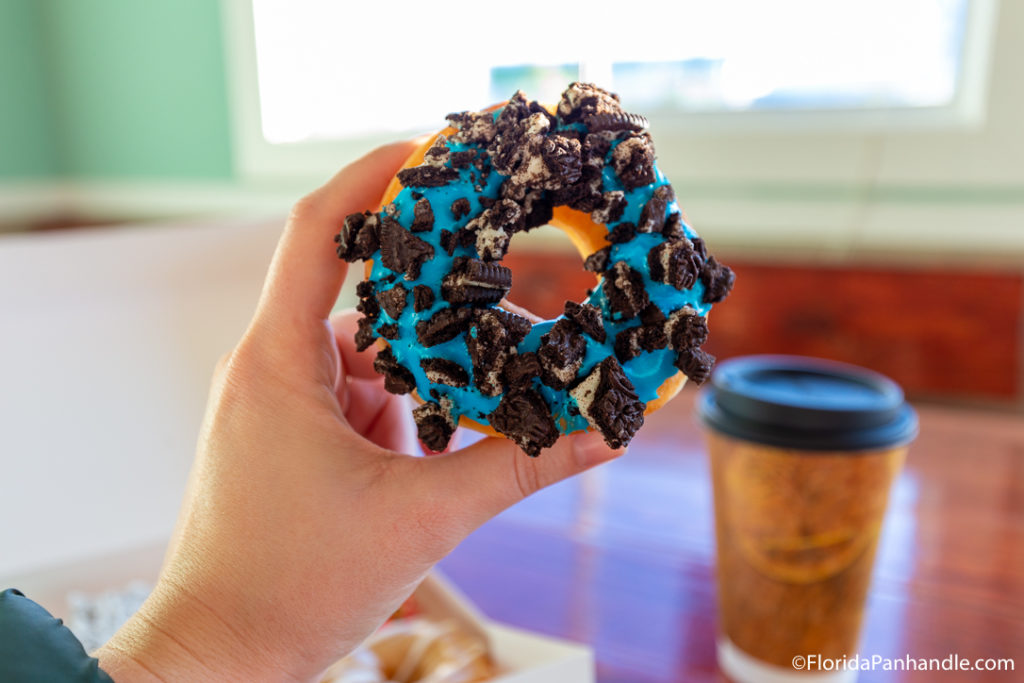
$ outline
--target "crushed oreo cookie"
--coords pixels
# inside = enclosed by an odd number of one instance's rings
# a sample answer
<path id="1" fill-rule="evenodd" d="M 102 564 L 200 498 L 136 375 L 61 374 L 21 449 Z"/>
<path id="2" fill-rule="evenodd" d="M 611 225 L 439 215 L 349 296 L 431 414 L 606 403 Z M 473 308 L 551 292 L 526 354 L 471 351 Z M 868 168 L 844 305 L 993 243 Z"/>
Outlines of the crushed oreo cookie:
<path id="1" fill-rule="evenodd" d="M 694 348 L 679 352 L 675 364 L 688 378 L 699 386 L 708 380 L 715 362 L 715 357 L 698 348 Z"/>
<path id="2" fill-rule="evenodd" d="M 577 403 L 582 414 L 591 425 L 600 431 L 606 442 L 611 448 L 619 448 L 628 443 L 643 424 L 645 404 L 638 397 L 632 384 L 615 358 L 608 357 L 595 366 L 588 374 L 570 393 Z"/>
<path id="3" fill-rule="evenodd" d="M 587 257 L 584 262 L 584 269 L 588 271 L 600 274 L 605 272 L 609 266 L 610 258 L 610 246 L 606 246 L 598 250 Z"/>
<path id="4" fill-rule="evenodd" d="M 337 244 L 337 253 L 340 258 L 349 262 L 371 258 L 379 247 L 380 229 L 380 222 L 378 216 L 367 211 L 362 213 L 354 213 L 347 216 L 340 233 L 334 237 Z"/>
<path id="5" fill-rule="evenodd" d="M 498 406 L 488 417 L 489 424 L 497 431 L 514 441 L 527 455 L 536 457 L 543 448 L 551 447 L 559 437 L 559 432 L 552 417 L 550 408 L 539 392 L 530 389 L 505 393 Z"/>
<path id="6" fill-rule="evenodd" d="M 685 239 L 686 237 L 683 227 L 683 223 L 681 214 L 677 212 L 673 212 L 668 216 L 662 229 L 662 234 L 665 239 L 671 241 Z"/>
<path id="7" fill-rule="evenodd" d="M 357 351 L 364 351 L 372 345 L 377 336 L 374 330 L 374 321 L 367 317 L 362 317 L 357 322 L 357 330 L 354 338 Z"/>
<path id="8" fill-rule="evenodd" d="M 705 265 L 689 240 L 682 239 L 674 241 L 665 241 L 655 246 L 648 252 L 647 261 L 648 267 L 652 280 L 671 285 L 680 291 L 691 288 L 702 274 Z"/>
<path id="9" fill-rule="evenodd" d="M 385 390 L 395 394 L 406 394 L 413 390 L 416 384 L 414 375 L 398 362 L 390 348 L 383 348 L 378 353 L 372 366 L 376 372 L 384 376 Z"/>
<path id="10" fill-rule="evenodd" d="M 523 213 L 520 205 L 510 199 L 504 199 L 499 202 L 468 223 L 465 230 L 472 233 L 479 258 L 485 261 L 501 260 L 505 254 L 512 236 L 524 227 Z"/>
<path id="11" fill-rule="evenodd" d="M 703 301 L 707 303 L 718 303 L 726 298 L 734 286 L 735 276 L 732 269 L 719 263 L 714 256 L 709 256 L 700 274 L 700 278 L 704 285 L 705 289 L 703 297 Z"/>
<path id="12" fill-rule="evenodd" d="M 394 320 L 398 319 L 406 305 L 408 291 L 400 282 L 390 289 L 386 290 L 379 295 L 379 302 L 384 311 Z"/>
<path id="13" fill-rule="evenodd" d="M 528 320 L 517 315 L 500 309 L 481 309 L 476 311 L 469 332 L 466 336 L 466 346 L 472 363 L 473 379 L 476 386 L 484 396 L 496 396 L 504 391 L 503 370 L 506 362 L 515 351 L 516 346 L 525 338 L 532 326 Z"/>
<path id="14" fill-rule="evenodd" d="M 414 219 L 410 227 L 411 232 L 423 232 L 432 230 L 434 223 L 434 214 L 430 202 L 425 196 L 418 200 L 414 206 Z"/>
<path id="15" fill-rule="evenodd" d="M 566 301 L 564 308 L 564 315 L 573 322 L 585 333 L 601 344 L 605 341 L 607 333 L 604 327 L 601 311 L 597 306 L 590 304 L 581 304 L 571 301 Z"/>
<path id="16" fill-rule="evenodd" d="M 417 435 L 422 444 L 428 449 L 434 452 L 443 452 L 448 445 L 457 425 L 453 417 L 451 399 L 442 396 L 439 402 L 427 401 L 413 410 L 413 416 L 417 429 Z"/>
<path id="17" fill-rule="evenodd" d="M 424 165 L 404 169 L 398 172 L 398 179 L 405 187 L 417 187 L 426 188 L 443 186 L 458 179 L 459 175 L 458 170 L 445 166 L 436 166 L 424 164 Z"/>
<path id="18" fill-rule="evenodd" d="M 619 313 L 626 319 L 634 317 L 650 302 L 644 284 L 642 275 L 624 262 L 618 260 L 605 275 L 602 286 L 610 308 L 615 313 Z"/>
<path id="19" fill-rule="evenodd" d="M 655 158 L 653 145 L 648 135 L 640 134 L 625 139 L 616 146 L 612 154 L 612 164 L 624 187 L 627 191 L 655 182 L 654 162 Z"/>
<path id="20" fill-rule="evenodd" d="M 442 384 L 455 387 L 464 387 L 469 385 L 469 374 L 460 364 L 454 361 L 442 358 L 422 358 L 419 364 L 424 371 L 428 380 L 436 384 Z"/>
<path id="21" fill-rule="evenodd" d="M 549 331 L 541 337 L 537 354 L 542 367 L 541 382 L 555 389 L 564 389 L 576 379 L 587 345 L 577 325 L 568 318 L 563 318 L 555 323 Z"/>
<path id="22" fill-rule="evenodd" d="M 602 193 L 602 204 L 591 213 L 591 220 L 596 223 L 606 225 L 618 221 L 621 217 L 628 203 L 625 197 L 625 193 L 619 190 Z"/>
<path id="23" fill-rule="evenodd" d="M 648 121 L 644 116 L 630 113 L 615 113 L 592 114 L 585 117 L 584 122 L 590 132 L 613 131 L 644 131 L 649 125 Z"/>
<path id="24" fill-rule="evenodd" d="M 427 348 L 450 340 L 467 331 L 473 315 L 472 309 L 464 308 L 443 308 L 434 314 L 431 318 L 417 322 L 415 327 L 418 342 Z"/>
<path id="25" fill-rule="evenodd" d="M 540 376 L 541 370 L 540 362 L 535 351 L 512 354 L 506 361 L 502 373 L 502 378 L 508 391 L 523 390 L 531 386 L 534 379 Z"/>
<path id="26" fill-rule="evenodd" d="M 511 272 L 508 268 L 496 263 L 490 263 L 465 257 L 459 257 L 454 260 L 451 272 L 443 278 L 441 290 L 443 299 L 453 304 L 481 304 L 496 303 L 504 297 L 512 286 Z"/>
<path id="27" fill-rule="evenodd" d="M 432 289 L 426 285 L 416 285 L 413 289 L 413 308 L 415 312 L 421 312 L 427 310 L 433 305 L 435 297 Z"/>
<path id="28" fill-rule="evenodd" d="M 471 207 L 469 200 L 464 197 L 456 199 L 452 203 L 450 209 L 455 219 L 459 220 L 470 213 Z"/>
<path id="29" fill-rule="evenodd" d="M 356 285 L 356 293 L 359 298 L 359 302 L 356 307 L 357 311 L 361 312 L 371 321 L 376 320 L 379 316 L 381 308 L 374 294 L 375 289 L 373 283 L 369 281 L 362 281 Z"/>
<path id="30" fill-rule="evenodd" d="M 635 238 L 637 231 L 637 226 L 633 223 L 627 221 L 623 221 L 615 226 L 608 234 L 606 239 L 613 244 L 619 244 L 628 242 Z"/>
<path id="31" fill-rule="evenodd" d="M 661 232 L 665 222 L 665 215 L 669 203 L 676 198 L 670 185 L 663 185 L 655 189 L 651 198 L 643 208 L 637 227 L 637 231 L 642 233 Z"/>
<path id="32" fill-rule="evenodd" d="M 702 346 L 706 341 L 708 334 L 706 318 L 697 314 L 692 308 L 686 306 L 670 314 L 667 326 L 667 331 L 670 347 L 678 352 Z"/>
<path id="33" fill-rule="evenodd" d="M 384 266 L 395 272 L 404 273 L 407 280 L 412 280 L 417 278 L 423 263 L 434 256 L 434 249 L 432 245 L 411 233 L 390 217 L 385 217 L 382 222 L 380 243 L 381 259 Z"/>

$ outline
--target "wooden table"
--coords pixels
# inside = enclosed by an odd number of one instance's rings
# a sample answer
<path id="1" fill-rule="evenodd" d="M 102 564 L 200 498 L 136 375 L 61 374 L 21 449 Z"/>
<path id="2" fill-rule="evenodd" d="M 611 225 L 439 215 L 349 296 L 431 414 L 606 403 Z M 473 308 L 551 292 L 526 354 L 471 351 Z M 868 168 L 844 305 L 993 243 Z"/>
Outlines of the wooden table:
<path id="1" fill-rule="evenodd" d="M 599 680 L 631 683 L 721 680 L 715 661 L 716 623 L 712 503 L 708 465 L 700 432 L 692 414 L 694 391 L 688 387 L 684 394 L 650 418 L 625 458 L 539 493 L 478 530 L 442 563 L 442 568 L 490 617 L 516 626 L 591 644 L 596 652 Z M 1024 420 L 1020 416 L 919 405 L 922 429 L 893 490 L 870 593 L 861 653 L 892 658 L 1011 657 L 1016 659 L 1016 674 L 862 672 L 860 681 L 1024 680 Z"/>

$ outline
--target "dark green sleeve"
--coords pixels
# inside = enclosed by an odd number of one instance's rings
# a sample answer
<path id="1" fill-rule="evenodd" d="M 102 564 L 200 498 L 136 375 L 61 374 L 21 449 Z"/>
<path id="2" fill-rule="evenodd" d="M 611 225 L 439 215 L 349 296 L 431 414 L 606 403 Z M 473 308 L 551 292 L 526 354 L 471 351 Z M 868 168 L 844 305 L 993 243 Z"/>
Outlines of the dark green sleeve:
<path id="1" fill-rule="evenodd" d="M 88 656 L 82 645 L 69 629 L 40 606 L 15 589 L 9 589 L 0 593 L 0 681 L 7 683 L 50 683 L 57 682 L 80 683 L 113 683 L 112 679 L 100 669 L 97 660 Z"/>

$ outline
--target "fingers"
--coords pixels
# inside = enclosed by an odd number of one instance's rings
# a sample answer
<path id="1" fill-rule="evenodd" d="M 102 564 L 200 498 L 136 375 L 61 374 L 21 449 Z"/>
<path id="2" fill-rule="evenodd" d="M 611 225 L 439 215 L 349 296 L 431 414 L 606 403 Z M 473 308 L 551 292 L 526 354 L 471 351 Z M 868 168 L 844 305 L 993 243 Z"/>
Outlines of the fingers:
<path id="1" fill-rule="evenodd" d="M 347 270 L 344 263 L 336 255 L 333 239 L 340 229 L 346 215 L 365 210 L 375 210 L 387 185 L 405 160 L 416 149 L 417 141 L 404 141 L 379 148 L 342 169 L 323 186 L 298 202 L 289 219 L 274 256 L 260 302 L 257 317 L 267 318 L 277 330 L 308 329 L 311 324 L 327 317 L 337 297 Z"/>
<path id="2" fill-rule="evenodd" d="M 457 452 L 423 459 L 420 475 L 430 487 L 441 490 L 459 502 L 460 509 L 467 514 L 470 529 L 475 528 L 506 508 L 540 489 L 621 455 L 626 449 L 611 450 L 597 431 L 561 437 L 555 446 L 542 452 L 539 457 L 532 458 L 523 453 L 511 440 L 500 438 L 487 438 Z"/>
<path id="3" fill-rule="evenodd" d="M 342 372 L 341 378 L 342 383 L 346 377 L 365 379 L 377 379 L 381 377 L 373 370 L 373 363 L 376 356 L 376 347 L 372 346 L 362 352 L 357 351 L 354 337 L 361 314 L 353 309 L 348 309 L 331 315 L 330 322 L 341 358 Z"/>

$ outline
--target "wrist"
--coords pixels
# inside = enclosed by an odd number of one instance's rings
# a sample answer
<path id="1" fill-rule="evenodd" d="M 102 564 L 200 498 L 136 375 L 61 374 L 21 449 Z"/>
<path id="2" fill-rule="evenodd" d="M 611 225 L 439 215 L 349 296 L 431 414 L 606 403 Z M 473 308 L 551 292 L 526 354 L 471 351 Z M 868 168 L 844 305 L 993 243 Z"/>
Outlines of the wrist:
<path id="1" fill-rule="evenodd" d="M 253 630 L 233 625 L 210 604 L 193 591 L 179 589 L 161 582 L 140 610 L 94 655 L 99 660 L 101 668 L 119 683 L 183 680 L 193 681 L 264 680 L 293 680 L 285 663 L 277 660 L 272 652 L 261 644 Z"/>

